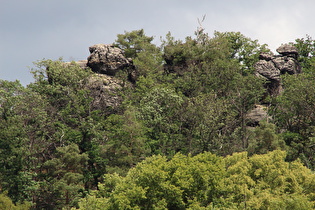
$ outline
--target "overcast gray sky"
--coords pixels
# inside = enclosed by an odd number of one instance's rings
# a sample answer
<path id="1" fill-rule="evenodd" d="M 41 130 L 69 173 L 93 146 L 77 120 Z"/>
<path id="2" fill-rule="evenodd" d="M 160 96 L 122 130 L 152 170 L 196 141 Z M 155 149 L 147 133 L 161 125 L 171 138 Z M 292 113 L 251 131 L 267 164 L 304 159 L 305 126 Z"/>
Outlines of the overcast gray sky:
<path id="1" fill-rule="evenodd" d="M 57 59 L 62 56 L 64 60 L 79 60 L 86 59 L 89 55 L 88 46 L 100 43 L 108 44 L 114 42 L 118 34 L 133 30 L 144 29 L 147 36 L 155 36 L 156 43 L 170 31 L 175 38 L 182 39 L 188 36 L 193 36 L 198 24 L 197 18 L 207 15 L 202 27 L 211 35 L 215 30 L 222 32 L 230 31 L 239 32 L 254 40 L 258 39 L 260 44 L 268 44 L 270 49 L 274 51 L 281 44 L 293 41 L 297 38 L 303 38 L 307 34 L 314 38 L 315 30 L 314 24 L 315 18 L 314 7 L 315 9 L 315 0 L 0 0 L 0 79 L 12 81 L 18 79 L 24 86 L 34 81 L 29 67 L 33 68 L 33 62 L 43 59 Z"/>

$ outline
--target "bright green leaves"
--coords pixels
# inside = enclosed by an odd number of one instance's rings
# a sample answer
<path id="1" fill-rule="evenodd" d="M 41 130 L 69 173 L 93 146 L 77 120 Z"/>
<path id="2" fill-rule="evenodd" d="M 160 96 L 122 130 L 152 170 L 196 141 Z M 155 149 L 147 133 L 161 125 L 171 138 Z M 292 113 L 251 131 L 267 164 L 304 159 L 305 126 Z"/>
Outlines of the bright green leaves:
<path id="1" fill-rule="evenodd" d="M 246 153 L 235 154 L 224 159 L 228 167 L 227 170 L 228 176 L 225 181 L 228 188 L 228 195 L 224 202 L 237 204 L 236 208 L 263 209 L 272 209 L 276 208 L 283 209 L 310 209 L 314 207 L 314 199 L 312 193 L 305 193 L 306 188 L 305 185 L 306 178 L 302 181 L 301 177 L 308 177 L 308 184 L 312 186 L 315 178 L 311 171 L 298 162 L 289 163 L 284 161 L 285 157 L 285 152 L 277 150 L 264 155 L 255 155 L 249 158 Z"/>
<path id="2" fill-rule="evenodd" d="M 1 193 L 0 196 L 0 209 L 4 209 L 17 210 L 26 210 L 30 209 L 31 205 L 31 203 L 27 203 L 19 204 L 21 203 L 15 204 L 14 204 L 10 198 L 4 193 Z"/>
<path id="3" fill-rule="evenodd" d="M 234 155 L 221 158 L 209 153 L 203 153 L 193 157 L 189 155 L 176 154 L 172 159 L 168 160 L 162 156 L 155 156 L 148 158 L 129 171 L 126 177 L 121 177 L 115 174 L 111 175 L 105 175 L 104 179 L 104 183 L 99 186 L 100 191 L 95 191 L 93 195 L 81 200 L 80 205 L 81 209 L 89 204 L 104 209 L 200 209 L 204 208 L 235 209 L 245 208 L 254 209 L 312 209 L 314 206 L 314 194 L 312 190 L 315 185 L 315 177 L 313 173 L 299 162 L 295 162 L 289 163 L 284 161 L 285 157 L 285 152 L 276 150 L 267 154 L 248 157 L 247 153 L 235 153 Z"/>
<path id="4" fill-rule="evenodd" d="M 169 161 L 164 157 L 160 156 L 155 156 L 148 158 L 133 169 L 129 171 L 126 177 L 119 177 L 116 175 L 105 175 L 104 180 L 105 182 L 99 186 L 100 191 L 95 194 L 101 199 L 99 200 L 93 196 L 81 201 L 80 206 L 85 206 L 85 202 L 90 202 L 90 199 L 95 199 L 96 203 L 103 202 L 103 209 L 185 209 L 192 205 L 202 206 L 207 204 L 212 201 L 219 189 L 218 181 L 223 174 L 223 167 L 221 159 L 208 153 L 204 153 L 194 157 L 177 154 Z"/>

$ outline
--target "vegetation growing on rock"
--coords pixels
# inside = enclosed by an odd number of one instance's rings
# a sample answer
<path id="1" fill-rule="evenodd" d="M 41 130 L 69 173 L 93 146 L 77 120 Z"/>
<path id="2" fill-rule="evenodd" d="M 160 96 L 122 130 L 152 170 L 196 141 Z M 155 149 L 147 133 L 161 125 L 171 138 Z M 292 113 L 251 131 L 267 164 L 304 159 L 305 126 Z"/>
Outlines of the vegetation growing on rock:
<path id="1" fill-rule="evenodd" d="M 184 40 L 176 40 L 169 32 L 159 47 L 153 44 L 153 37 L 146 36 L 143 30 L 121 33 L 113 45 L 93 45 L 93 56 L 87 61 L 65 63 L 61 60 L 44 60 L 37 62 L 33 71 L 35 82 L 24 87 L 17 81 L 0 80 L 0 179 L 1 205 L 8 209 L 68 209 L 72 208 L 93 209 L 202 209 L 237 209 L 241 208 L 260 209 L 313 209 L 315 200 L 314 155 L 315 150 L 314 117 L 315 80 L 314 75 L 314 42 L 310 37 L 299 39 L 290 44 L 293 57 L 281 48 L 281 65 L 285 70 L 277 72 L 277 78 L 283 90 L 271 95 L 266 87 L 270 87 L 270 81 L 256 75 L 262 72 L 269 76 L 268 69 L 254 69 L 257 64 L 280 58 L 271 54 L 266 45 L 262 45 L 238 32 L 215 32 L 212 37 L 200 30 L 195 37 L 188 37 Z M 261 121 L 249 117 L 255 107 L 263 107 L 265 112 Z M 97 50 L 98 46 L 103 49 L 102 54 Z M 93 69 L 87 67 L 91 60 Z M 292 73 L 289 63 L 291 67 L 298 70 Z"/>

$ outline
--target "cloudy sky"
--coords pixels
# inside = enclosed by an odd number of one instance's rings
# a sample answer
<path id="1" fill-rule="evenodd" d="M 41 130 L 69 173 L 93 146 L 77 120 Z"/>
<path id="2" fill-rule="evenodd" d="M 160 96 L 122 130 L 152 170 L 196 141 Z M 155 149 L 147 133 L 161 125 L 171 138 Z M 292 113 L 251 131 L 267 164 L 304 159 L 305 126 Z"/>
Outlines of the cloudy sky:
<path id="1" fill-rule="evenodd" d="M 88 46 L 100 43 L 109 44 L 115 41 L 117 34 L 121 34 L 125 31 L 144 29 L 147 36 L 154 36 L 156 43 L 170 31 L 175 38 L 183 39 L 187 36 L 193 36 L 198 24 L 197 18 L 207 15 L 202 25 L 211 36 L 214 31 L 224 32 L 229 31 L 240 32 L 253 40 L 258 39 L 260 44 L 268 44 L 270 49 L 274 51 L 281 44 L 293 41 L 297 38 L 303 38 L 307 34 L 315 39 L 315 29 L 314 25 L 315 17 L 314 9 L 315 5 L 315 0 L 0 0 L 0 79 L 12 81 L 18 79 L 24 86 L 34 81 L 29 69 L 34 67 L 33 62 L 43 59 L 57 59 L 62 56 L 65 61 L 86 59 L 89 55 Z"/>

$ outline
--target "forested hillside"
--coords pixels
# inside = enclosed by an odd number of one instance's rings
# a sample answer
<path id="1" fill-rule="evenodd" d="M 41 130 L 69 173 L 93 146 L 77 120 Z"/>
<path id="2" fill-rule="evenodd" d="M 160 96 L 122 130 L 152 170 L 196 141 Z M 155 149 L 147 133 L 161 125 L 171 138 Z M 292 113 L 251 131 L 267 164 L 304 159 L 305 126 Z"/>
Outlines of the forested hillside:
<path id="1" fill-rule="evenodd" d="M 142 29 L 119 35 L 112 45 L 97 45 L 90 47 L 91 55 L 86 63 L 42 60 L 35 63 L 36 67 L 31 70 L 36 81 L 25 87 L 18 81 L 0 81 L 0 209 L 216 209 L 315 209 L 315 156 L 315 42 L 311 37 L 299 38 L 291 45 L 298 53 L 284 57 L 272 54 L 267 46 L 249 38 L 238 32 L 216 32 L 210 36 L 200 29 L 193 36 L 180 41 L 168 33 L 159 45 L 154 44 L 154 37 L 147 36 Z M 274 72 L 266 73 L 269 79 L 261 76 L 256 68 L 262 58 L 277 66 L 276 58 L 283 67 L 277 75 L 277 92 L 273 91 L 275 86 Z M 267 116 L 254 122 L 249 114 L 259 106 Z M 302 67 L 293 73 L 287 69 L 292 64 Z M 110 52 L 105 59 L 100 57 L 100 51 Z"/>

